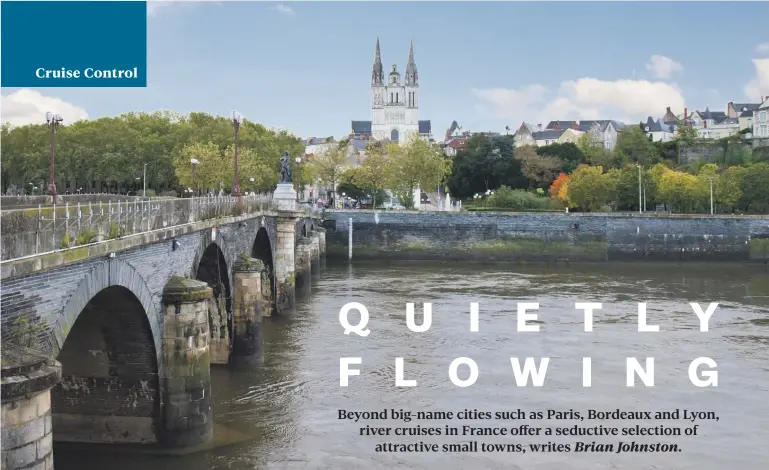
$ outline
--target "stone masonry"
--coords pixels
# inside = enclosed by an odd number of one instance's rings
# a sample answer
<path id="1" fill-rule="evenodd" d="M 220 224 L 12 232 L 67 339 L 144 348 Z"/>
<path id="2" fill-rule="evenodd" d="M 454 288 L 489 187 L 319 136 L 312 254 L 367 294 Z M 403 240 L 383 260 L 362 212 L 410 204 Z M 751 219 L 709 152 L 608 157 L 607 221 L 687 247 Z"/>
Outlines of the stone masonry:
<path id="1" fill-rule="evenodd" d="M 300 237 L 296 244 L 295 267 L 296 289 L 297 295 L 307 296 L 311 289 L 311 251 L 312 241 L 308 238 L 304 237 Z"/>
<path id="2" fill-rule="evenodd" d="M 295 248 L 296 218 L 300 214 L 283 210 L 277 221 L 277 229 L 276 246 L 273 261 L 275 266 L 274 271 L 275 293 L 276 297 L 275 301 L 277 314 L 280 314 L 293 308 L 295 303 Z"/>
<path id="3" fill-rule="evenodd" d="M 167 447 L 194 446 L 211 438 L 211 325 L 217 323 L 223 352 L 228 351 L 230 363 L 259 356 L 261 348 L 261 317 L 288 310 L 294 305 L 296 232 L 309 233 L 319 222 L 294 210 L 209 219 L 25 258 L 3 261 L 0 303 L 2 311 L 3 399 L 3 468 L 51 468 L 50 443 L 53 437 L 63 441 L 158 443 Z M 43 360 L 36 369 L 12 356 L 8 334 L 19 322 L 37 325 L 27 338 Z M 213 288 L 206 282 L 220 282 L 217 287 L 229 301 L 217 306 L 218 316 L 212 314 Z M 214 266 L 220 277 L 203 281 L 196 278 L 202 265 Z M 55 361 L 63 355 L 69 369 L 66 384 L 62 379 L 62 365 Z M 120 321 L 131 325 L 128 334 L 118 334 Z M 118 310 L 108 308 L 115 299 L 125 299 Z M 90 350 L 95 354 L 89 361 L 80 361 Z"/>
<path id="4" fill-rule="evenodd" d="M 32 353 L 31 357 L 22 357 L 23 353 L 17 350 L 9 354 L 14 355 L 18 366 L 7 366 L 4 361 L 2 372 L 2 470 L 28 469 L 33 470 L 53 470 L 51 400 L 50 389 L 57 383 L 61 376 L 61 367 L 59 363 Z"/>
<path id="5" fill-rule="evenodd" d="M 161 378 L 163 393 L 163 423 L 159 437 L 160 442 L 170 447 L 190 446 L 204 442 L 213 436 L 213 423 L 211 403 L 211 388 L 208 307 L 208 301 L 213 295 L 212 289 L 204 282 L 174 276 L 168 283 L 163 294 L 163 301 L 165 308 L 163 345 L 165 368 Z"/>
<path id="6" fill-rule="evenodd" d="M 352 217 L 353 233 L 353 259 L 519 262 L 545 262 L 642 260 L 683 262 L 688 261 L 720 261 L 769 262 L 769 218 L 757 216 L 675 216 L 592 214 L 568 214 L 458 212 L 360 211 L 327 211 L 324 225 L 328 231 L 328 257 L 347 260 L 348 254 L 348 221 Z"/>
<path id="7" fill-rule="evenodd" d="M 233 329 L 232 352 L 230 359 L 230 363 L 250 362 L 258 357 L 262 349 L 261 325 L 264 314 L 265 304 L 262 295 L 263 291 L 262 287 L 263 277 L 268 270 L 264 263 L 260 260 L 244 256 L 235 263 L 234 270 L 235 295 L 233 305 Z"/>
<path id="8" fill-rule="evenodd" d="M 313 277 L 318 277 L 320 274 L 320 237 L 317 231 L 312 230 L 308 233 L 311 240 L 311 273 Z"/>

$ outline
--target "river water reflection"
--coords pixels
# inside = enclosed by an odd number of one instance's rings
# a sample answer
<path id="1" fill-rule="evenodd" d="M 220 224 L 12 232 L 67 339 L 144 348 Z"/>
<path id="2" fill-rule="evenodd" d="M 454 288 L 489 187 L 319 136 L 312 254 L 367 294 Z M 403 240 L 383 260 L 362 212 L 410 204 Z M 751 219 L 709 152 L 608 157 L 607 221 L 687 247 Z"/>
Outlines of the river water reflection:
<path id="1" fill-rule="evenodd" d="M 457 264 L 421 266 L 406 264 L 383 266 L 330 266 L 309 297 L 300 301 L 294 315 L 266 322 L 264 363 L 243 371 L 212 369 L 216 434 L 219 447 L 189 455 L 163 456 L 111 448 L 101 451 L 56 446 L 56 469 L 169 470 L 228 469 L 375 469 L 380 468 L 573 470 L 634 469 L 694 470 L 765 470 L 769 456 L 769 278 L 760 268 L 704 265 L 688 266 L 621 264 L 554 268 L 519 266 L 513 270 Z M 372 437 L 360 436 L 358 429 L 364 425 L 399 426 L 395 421 L 357 423 L 338 419 L 338 409 L 368 411 L 386 408 L 427 411 L 579 410 L 689 410 L 717 412 L 720 421 L 699 421 L 699 437 L 660 438 L 600 437 Z M 392 453 L 374 453 L 377 442 L 463 443 L 470 440 L 513 443 L 636 442 L 678 442 L 681 453 Z M 544 387 L 516 388 L 509 357 L 551 357 Z M 338 321 L 338 310 L 349 300 L 364 303 L 370 311 L 370 337 L 344 336 Z M 625 387 L 625 357 L 655 357 L 655 387 Z M 688 363 L 700 356 L 709 356 L 718 362 L 719 388 L 696 388 L 688 381 Z M 475 386 L 457 389 L 448 378 L 448 365 L 460 355 L 475 359 L 481 372 Z M 416 302 L 419 322 L 422 302 L 433 302 L 433 327 L 424 334 L 410 333 L 405 324 L 405 302 Z M 516 332 L 516 305 L 520 301 L 539 301 L 540 333 Z M 349 388 L 339 387 L 339 358 L 362 356 L 361 376 L 351 376 Z M 582 312 L 574 310 L 575 301 L 603 302 L 604 309 L 594 315 L 594 333 L 584 333 Z M 710 303 L 721 303 L 704 334 L 688 302 Z M 648 302 L 649 323 L 660 325 L 660 333 L 637 332 L 637 302 Z M 416 388 L 395 388 L 395 357 L 405 357 L 405 378 L 419 381 Z M 493 425 L 573 426 L 576 421 L 510 421 Z M 480 332 L 469 332 L 469 304 L 480 302 Z M 582 388 L 582 357 L 593 357 L 591 388 Z M 407 425 L 439 426 L 450 423 L 413 421 Z M 490 422 L 455 422 L 451 425 L 491 426 Z M 648 425 L 684 426 L 683 422 L 665 421 Z M 622 422 L 595 423 L 621 427 Z"/>

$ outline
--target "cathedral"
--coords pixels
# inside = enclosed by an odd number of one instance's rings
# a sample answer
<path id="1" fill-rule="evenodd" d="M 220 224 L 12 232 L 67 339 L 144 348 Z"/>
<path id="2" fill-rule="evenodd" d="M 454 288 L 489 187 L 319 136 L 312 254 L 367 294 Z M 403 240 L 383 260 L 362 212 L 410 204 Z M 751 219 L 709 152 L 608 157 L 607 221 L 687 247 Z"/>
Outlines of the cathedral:
<path id="1" fill-rule="evenodd" d="M 431 124 L 429 120 L 419 120 L 419 84 L 417 68 L 414 57 L 413 43 L 411 44 L 403 82 L 395 64 L 385 80 L 380 48 L 379 39 L 377 39 L 375 55 L 371 79 L 371 121 L 352 121 L 352 133 L 355 139 L 390 140 L 396 142 L 403 142 L 412 137 L 416 136 L 429 139 L 431 134 Z"/>

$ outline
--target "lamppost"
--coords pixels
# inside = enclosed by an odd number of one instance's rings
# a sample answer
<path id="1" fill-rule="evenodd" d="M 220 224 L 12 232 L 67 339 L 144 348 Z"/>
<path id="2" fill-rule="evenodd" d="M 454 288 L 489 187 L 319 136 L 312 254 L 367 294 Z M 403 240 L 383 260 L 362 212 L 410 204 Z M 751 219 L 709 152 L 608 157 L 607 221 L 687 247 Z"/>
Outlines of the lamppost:
<path id="1" fill-rule="evenodd" d="M 145 198 L 146 198 L 146 173 L 147 165 L 145 162 L 143 169 L 143 175 L 142 180 L 143 178 L 143 192 L 142 197 Z"/>
<path id="2" fill-rule="evenodd" d="M 240 198 L 240 192 L 238 172 L 238 143 L 239 129 L 242 121 L 242 117 L 237 111 L 233 111 L 233 115 L 232 119 L 234 128 L 234 173 L 233 196 Z"/>
<path id="3" fill-rule="evenodd" d="M 709 179 L 710 191 L 710 215 L 714 214 L 713 193 L 713 186 L 714 178 L 709 176 L 708 181 Z"/>
<path id="4" fill-rule="evenodd" d="M 49 174 L 49 193 L 52 198 L 52 203 L 55 204 L 56 200 L 56 189 L 54 180 L 55 176 L 55 135 L 57 132 L 59 126 L 63 119 L 60 115 L 47 111 L 46 116 L 47 125 L 51 128 L 50 141 L 50 151 Z"/>
<path id="5" fill-rule="evenodd" d="M 200 162 L 196 159 L 192 157 L 190 161 L 191 165 L 192 183 L 195 193 L 195 195 L 198 195 L 198 191 L 197 187 L 195 183 L 195 169 L 198 163 Z"/>
<path id="6" fill-rule="evenodd" d="M 639 177 L 639 181 L 638 185 L 639 193 L 639 214 L 643 212 L 642 197 L 642 169 L 640 164 L 638 165 Z"/>
<path id="7" fill-rule="evenodd" d="M 255 179 L 252 177 L 250 177 L 249 180 L 251 184 L 252 193 L 253 192 L 255 192 L 255 188 L 254 185 Z"/>
<path id="8" fill-rule="evenodd" d="M 304 200 L 304 187 L 302 187 L 300 193 L 298 193 L 298 201 L 301 201 L 303 198 Z M 302 162 L 302 158 L 298 156 L 294 158 L 298 169 L 301 162 Z"/>

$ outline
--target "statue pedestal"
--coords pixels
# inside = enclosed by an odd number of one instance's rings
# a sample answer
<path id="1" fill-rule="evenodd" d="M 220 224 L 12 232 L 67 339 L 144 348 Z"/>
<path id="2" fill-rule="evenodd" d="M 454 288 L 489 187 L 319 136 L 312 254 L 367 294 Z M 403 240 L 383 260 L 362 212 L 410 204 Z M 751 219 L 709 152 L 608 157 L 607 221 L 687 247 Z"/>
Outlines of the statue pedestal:
<path id="1" fill-rule="evenodd" d="M 296 210 L 296 202 L 297 194 L 292 183 L 279 183 L 273 194 L 273 199 L 280 210 Z"/>

